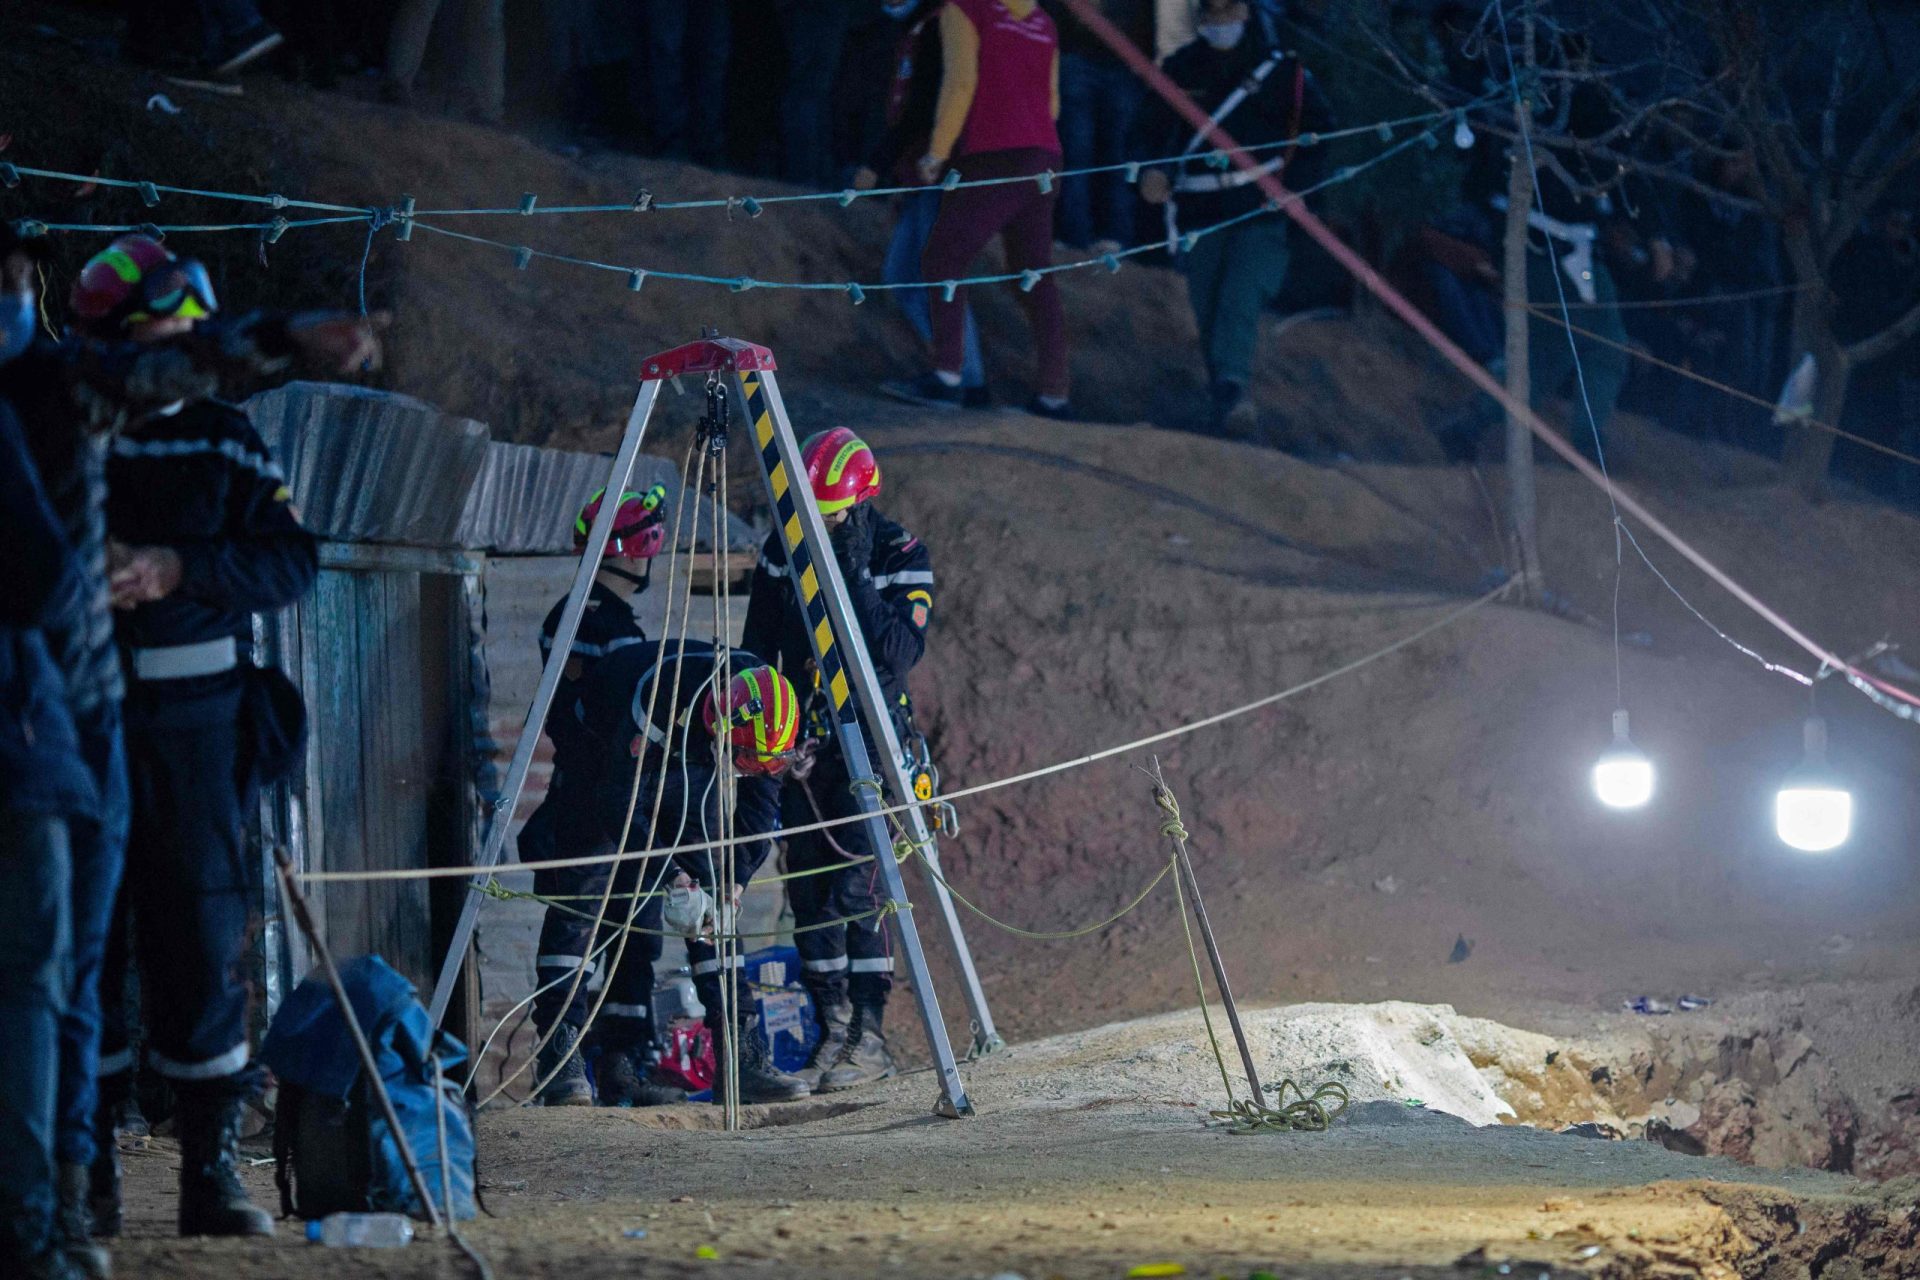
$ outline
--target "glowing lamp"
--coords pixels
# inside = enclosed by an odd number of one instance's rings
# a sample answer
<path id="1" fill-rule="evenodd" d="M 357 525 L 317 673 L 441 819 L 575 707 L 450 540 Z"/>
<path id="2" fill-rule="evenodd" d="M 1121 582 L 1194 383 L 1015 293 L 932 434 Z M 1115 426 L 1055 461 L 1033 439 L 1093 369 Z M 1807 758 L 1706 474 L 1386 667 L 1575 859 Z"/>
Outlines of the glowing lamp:
<path id="1" fill-rule="evenodd" d="M 1783 843 L 1803 853 L 1824 853 L 1838 848 L 1850 838 L 1853 813 L 1853 796 L 1831 771 L 1826 760 L 1827 734 L 1824 719 L 1815 716 L 1806 720 L 1804 733 L 1805 753 L 1802 764 L 1783 781 L 1775 800 L 1776 832 Z"/>
<path id="2" fill-rule="evenodd" d="M 1613 743 L 1594 765 L 1592 772 L 1593 788 L 1598 799 L 1608 807 L 1622 810 L 1640 808 L 1650 800 L 1654 789 L 1655 771 L 1651 760 L 1631 742 L 1628 732 L 1628 712 L 1618 708 L 1613 714 Z"/>
<path id="3" fill-rule="evenodd" d="M 1453 135 L 1453 143 L 1458 150 L 1468 150 L 1474 146 L 1476 139 L 1475 134 L 1468 122 L 1465 113 L 1461 111 L 1456 119 L 1456 125 Z"/>

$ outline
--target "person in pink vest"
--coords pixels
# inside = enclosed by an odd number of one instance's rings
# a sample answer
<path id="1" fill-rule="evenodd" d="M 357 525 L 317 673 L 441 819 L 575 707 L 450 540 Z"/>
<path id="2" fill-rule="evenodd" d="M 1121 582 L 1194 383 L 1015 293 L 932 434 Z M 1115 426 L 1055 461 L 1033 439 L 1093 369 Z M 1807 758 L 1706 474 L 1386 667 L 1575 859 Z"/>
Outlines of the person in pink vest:
<path id="1" fill-rule="evenodd" d="M 932 186 L 956 169 L 963 183 L 993 178 L 1032 177 L 1037 181 L 957 188 L 946 193 L 921 262 L 924 278 L 934 284 L 964 276 L 994 236 L 1003 238 L 1010 272 L 1043 271 L 1051 265 L 1055 195 L 1053 185 L 1036 179 L 1062 166 L 1057 120 L 1059 111 L 1059 33 L 1051 17 L 1033 0 L 949 0 L 940 15 L 942 78 L 929 150 L 917 163 L 919 179 Z M 1020 294 L 1032 329 L 1037 366 L 1037 392 L 1028 411 L 1053 418 L 1069 418 L 1069 378 L 1064 316 L 1056 279 L 1048 273 Z M 912 383 L 887 383 L 882 389 L 899 399 L 945 410 L 961 407 L 965 304 L 958 292 L 948 301 L 937 288 L 931 292 L 934 367 Z"/>

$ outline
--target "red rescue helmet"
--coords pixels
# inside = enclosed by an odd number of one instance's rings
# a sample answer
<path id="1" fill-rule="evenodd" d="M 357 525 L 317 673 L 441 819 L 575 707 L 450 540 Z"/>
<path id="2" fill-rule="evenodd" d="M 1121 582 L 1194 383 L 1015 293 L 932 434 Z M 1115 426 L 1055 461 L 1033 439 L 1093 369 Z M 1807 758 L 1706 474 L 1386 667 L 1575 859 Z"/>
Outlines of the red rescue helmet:
<path id="1" fill-rule="evenodd" d="M 821 514 L 832 514 L 871 499 L 881 491 L 881 471 L 871 448 L 849 428 L 839 427 L 809 437 L 802 446 L 802 459 Z"/>
<path id="2" fill-rule="evenodd" d="M 724 704 L 735 767 L 744 774 L 778 775 L 789 766 L 798 740 L 800 723 L 800 702 L 794 688 L 779 672 L 768 666 L 759 666 L 733 675 Z M 710 690 L 702 707 L 703 724 L 710 738 L 716 732 L 717 700 Z"/>
<path id="3" fill-rule="evenodd" d="M 196 259 L 179 259 L 155 239 L 142 235 L 125 235 L 85 263 L 70 292 L 70 308 L 84 329 L 107 336 L 144 321 L 182 316 L 197 320 L 211 317 L 219 307 L 206 267 Z"/>
<path id="4" fill-rule="evenodd" d="M 623 492 L 605 550 L 606 558 L 633 561 L 649 561 L 662 550 L 667 535 L 661 510 L 666 494 L 665 486 L 656 484 L 642 494 Z M 576 519 L 574 526 L 574 543 L 576 551 L 584 550 L 593 524 L 599 514 L 606 491 L 604 487 L 593 494 Z"/>

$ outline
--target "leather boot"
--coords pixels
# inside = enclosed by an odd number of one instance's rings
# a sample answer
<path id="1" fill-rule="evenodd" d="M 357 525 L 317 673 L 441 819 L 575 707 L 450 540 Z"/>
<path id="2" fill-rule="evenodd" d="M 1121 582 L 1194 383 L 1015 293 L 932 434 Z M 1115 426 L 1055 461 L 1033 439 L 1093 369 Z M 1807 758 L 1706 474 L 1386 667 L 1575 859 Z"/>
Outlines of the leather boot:
<path id="1" fill-rule="evenodd" d="M 843 1000 L 837 1003 L 828 1003 L 817 1006 L 817 1022 L 820 1034 L 805 1064 L 794 1074 L 817 1092 L 820 1079 L 837 1059 L 846 1042 L 853 1011 L 850 1003 Z"/>
<path id="2" fill-rule="evenodd" d="M 114 1105 L 104 1098 L 96 1108 L 94 1120 L 95 1158 L 88 1170 L 88 1197 L 93 1238 L 113 1238 L 120 1235 L 123 1227 L 121 1156 L 117 1141 Z"/>
<path id="3" fill-rule="evenodd" d="M 564 1023 L 557 1027 L 537 1056 L 536 1080 L 549 1079 L 540 1092 L 539 1099 L 543 1106 L 592 1106 L 593 1093 L 582 1054 L 575 1049 L 581 1034 L 578 1028 Z"/>
<path id="4" fill-rule="evenodd" d="M 181 1236 L 271 1237 L 276 1231 L 270 1215 L 250 1202 L 238 1175 L 238 1143 L 245 1101 L 236 1094 L 197 1090 L 182 1092 L 177 1113 L 177 1126 L 181 1149 L 178 1226 Z"/>
<path id="5" fill-rule="evenodd" d="M 602 1049 L 596 1064 L 598 1102 L 600 1106 L 618 1107 L 670 1105 L 687 1101 L 685 1089 L 655 1083 L 650 1080 L 642 1049 L 609 1046 Z"/>
<path id="6" fill-rule="evenodd" d="M 757 1018 L 748 1022 L 737 1034 L 740 1101 L 745 1104 L 792 1101 L 810 1096 L 811 1089 L 803 1079 L 779 1069 L 761 1032 Z M 716 1072 L 713 1100 L 716 1105 L 725 1104 L 727 1083 L 721 1035 L 717 1028 L 714 1033 Z"/>
<path id="7" fill-rule="evenodd" d="M 92 1217 L 90 1209 L 90 1166 L 76 1162 L 61 1162 L 57 1175 L 57 1202 L 54 1220 L 54 1234 L 56 1246 L 78 1272 L 95 1280 L 106 1280 L 112 1273 L 111 1258 L 106 1249 L 92 1242 Z"/>
<path id="8" fill-rule="evenodd" d="M 897 1075 L 897 1067 L 885 1043 L 881 1028 L 882 1011 L 879 1007 L 856 1007 L 845 1044 L 833 1064 L 821 1078 L 817 1091 L 823 1093 L 852 1089 L 877 1082 Z"/>

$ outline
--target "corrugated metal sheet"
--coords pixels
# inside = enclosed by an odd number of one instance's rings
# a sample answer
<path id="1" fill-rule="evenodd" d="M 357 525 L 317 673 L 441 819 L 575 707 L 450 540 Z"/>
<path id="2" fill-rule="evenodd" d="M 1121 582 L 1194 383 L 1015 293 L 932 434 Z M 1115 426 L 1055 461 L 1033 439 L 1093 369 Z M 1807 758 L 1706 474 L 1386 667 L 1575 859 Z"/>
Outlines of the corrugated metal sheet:
<path id="1" fill-rule="evenodd" d="M 573 519 L 590 495 L 604 485 L 611 457 L 490 441 L 485 424 L 446 414 L 412 397 L 339 384 L 296 382 L 255 397 L 245 405 L 251 419 L 286 472 L 304 523 L 322 536 L 335 541 L 486 550 L 507 555 L 571 553 Z M 668 488 L 667 520 L 687 497 L 670 460 L 642 453 L 630 487 L 640 491 L 657 482 Z M 730 550 L 750 553 L 760 541 L 750 524 L 728 516 Z M 703 497 L 699 501 L 697 548 L 708 549 L 713 506 Z"/>
<path id="2" fill-rule="evenodd" d="M 612 457 L 496 442 L 489 446 L 484 467 L 470 494 L 459 532 L 461 545 L 509 555 L 566 554 L 573 550 L 573 519 L 592 493 L 604 486 Z M 639 492 L 658 482 L 666 487 L 669 495 L 664 514 L 671 529 L 678 504 L 687 498 L 674 463 L 660 456 L 641 454 L 628 488 Z M 748 553 L 759 545 L 759 537 L 749 524 L 729 515 L 729 549 Z M 700 531 L 696 546 L 707 549 L 712 522 L 712 503 L 701 497 L 695 527 Z"/>
<path id="3" fill-rule="evenodd" d="M 295 382 L 253 398 L 245 405 L 251 419 L 285 470 L 304 523 L 320 535 L 334 540 L 454 547 L 467 498 L 485 463 L 490 441 L 485 424 L 445 414 L 411 397 L 338 384 Z"/>

